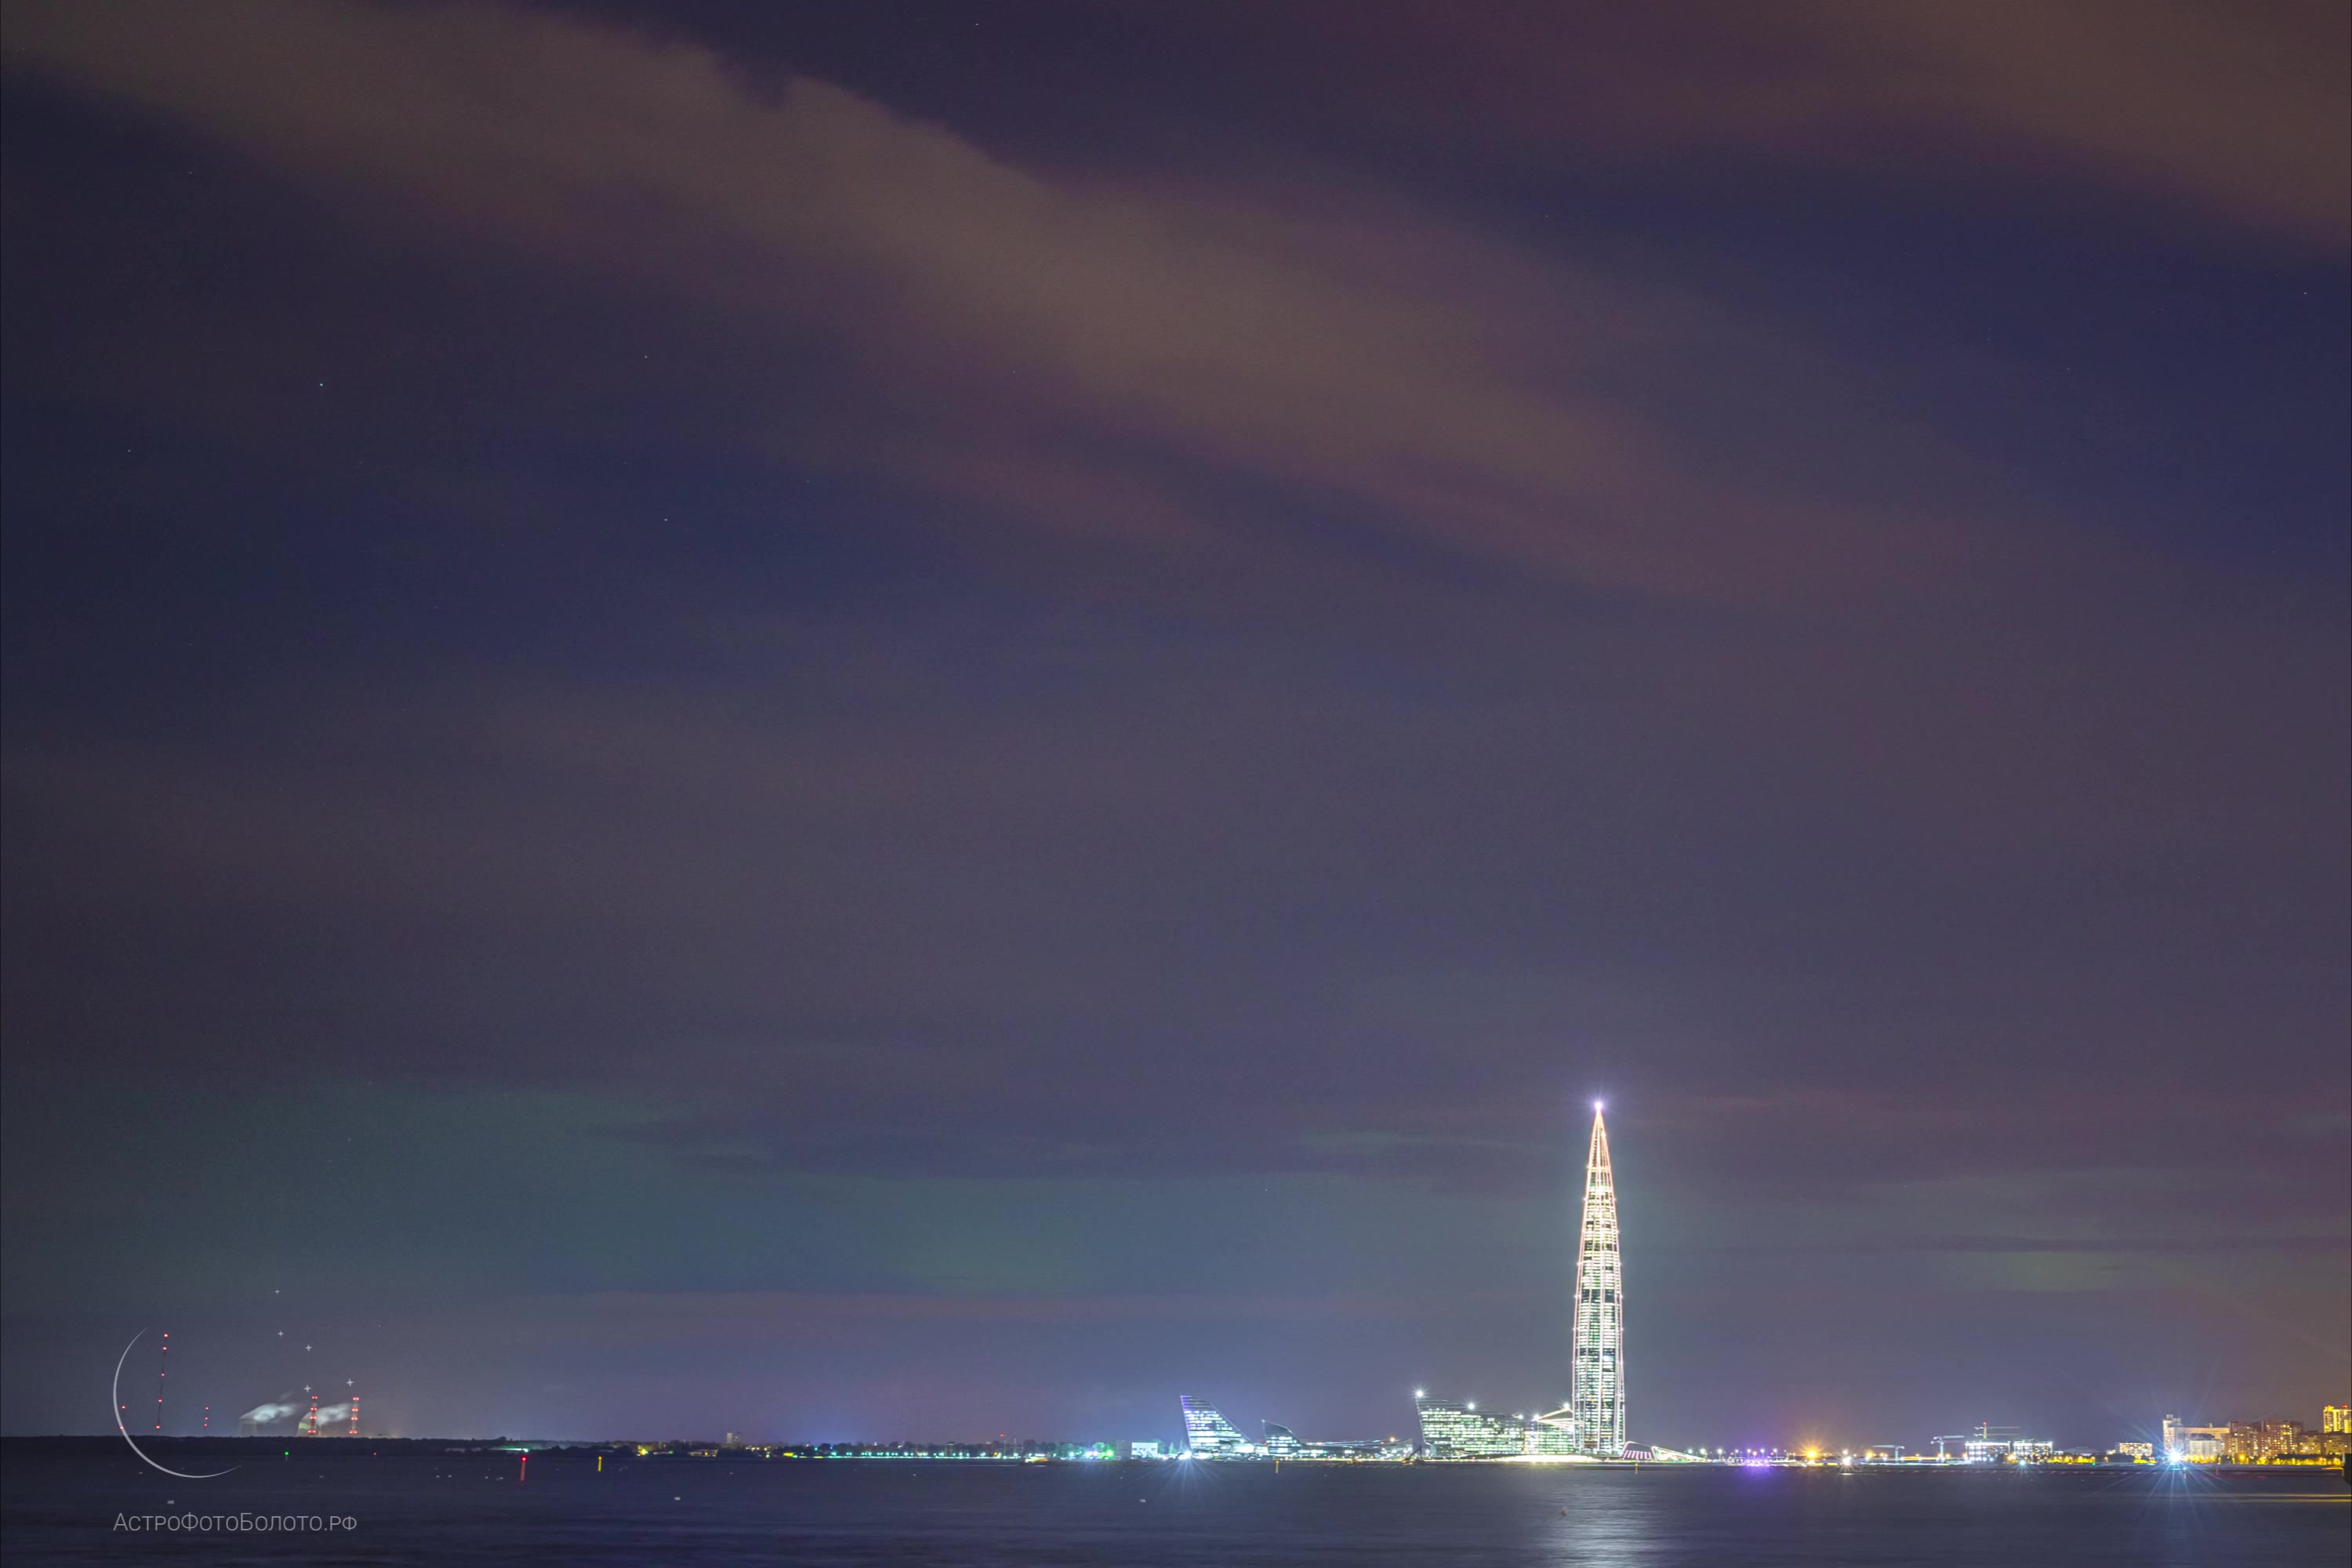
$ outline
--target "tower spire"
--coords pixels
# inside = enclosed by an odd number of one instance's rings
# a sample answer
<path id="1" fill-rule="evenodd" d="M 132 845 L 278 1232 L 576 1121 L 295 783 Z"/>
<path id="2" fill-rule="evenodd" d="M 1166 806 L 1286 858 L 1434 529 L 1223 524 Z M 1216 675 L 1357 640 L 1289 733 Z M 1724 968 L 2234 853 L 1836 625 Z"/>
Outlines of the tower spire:
<path id="1" fill-rule="evenodd" d="M 1623 1300 L 1617 1209 L 1602 1104 L 1594 1102 L 1580 1230 L 1572 1350 L 1572 1405 L 1582 1446 L 1591 1453 L 1611 1457 L 1622 1454 L 1625 1446 L 1625 1405 L 1622 1384 Z"/>

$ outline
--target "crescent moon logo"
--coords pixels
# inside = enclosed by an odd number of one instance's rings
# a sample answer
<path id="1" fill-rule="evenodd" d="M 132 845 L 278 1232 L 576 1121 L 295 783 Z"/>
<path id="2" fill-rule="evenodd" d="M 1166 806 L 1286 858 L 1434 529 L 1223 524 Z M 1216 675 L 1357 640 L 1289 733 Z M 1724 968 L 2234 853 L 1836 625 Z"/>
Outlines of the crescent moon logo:
<path id="1" fill-rule="evenodd" d="M 142 1328 L 131 1341 L 119 1359 L 112 1381 L 112 1406 L 118 1428 L 125 1442 L 142 1461 L 163 1473 L 181 1479 L 212 1479 L 230 1473 L 236 1467 L 222 1471 L 196 1474 L 174 1470 L 162 1465 L 144 1453 L 131 1437 L 121 1416 L 122 1404 L 120 1397 L 120 1374 L 130 1352 L 145 1332 Z"/>

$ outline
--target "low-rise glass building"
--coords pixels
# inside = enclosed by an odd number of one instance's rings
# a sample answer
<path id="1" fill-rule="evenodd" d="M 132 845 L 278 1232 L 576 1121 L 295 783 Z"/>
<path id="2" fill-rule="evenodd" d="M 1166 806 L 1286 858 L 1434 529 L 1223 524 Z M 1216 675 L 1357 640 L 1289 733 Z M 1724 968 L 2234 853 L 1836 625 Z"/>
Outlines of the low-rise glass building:
<path id="1" fill-rule="evenodd" d="M 1257 1451 L 1234 1426 L 1213 1407 L 1195 1401 L 1190 1394 L 1180 1396 L 1188 1450 L 1194 1458 L 1237 1458 L 1250 1456 Z"/>
<path id="2" fill-rule="evenodd" d="M 1528 1451 L 1529 1421 L 1524 1416 L 1480 1412 L 1475 1404 L 1416 1396 L 1416 1407 L 1423 1446 L 1431 1458 L 1440 1459 L 1515 1458 Z"/>

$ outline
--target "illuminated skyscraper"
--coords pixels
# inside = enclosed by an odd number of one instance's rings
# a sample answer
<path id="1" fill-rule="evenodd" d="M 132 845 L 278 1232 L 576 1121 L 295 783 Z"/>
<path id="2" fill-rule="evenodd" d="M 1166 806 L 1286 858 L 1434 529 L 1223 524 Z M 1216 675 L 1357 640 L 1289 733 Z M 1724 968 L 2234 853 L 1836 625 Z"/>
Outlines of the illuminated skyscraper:
<path id="1" fill-rule="evenodd" d="M 1619 1225 L 1606 1130 L 1600 1103 L 1596 1101 L 1582 1205 L 1574 1321 L 1571 1406 L 1586 1450 L 1607 1457 L 1620 1456 L 1625 1447 L 1625 1403 L 1623 1394 L 1623 1315 Z"/>

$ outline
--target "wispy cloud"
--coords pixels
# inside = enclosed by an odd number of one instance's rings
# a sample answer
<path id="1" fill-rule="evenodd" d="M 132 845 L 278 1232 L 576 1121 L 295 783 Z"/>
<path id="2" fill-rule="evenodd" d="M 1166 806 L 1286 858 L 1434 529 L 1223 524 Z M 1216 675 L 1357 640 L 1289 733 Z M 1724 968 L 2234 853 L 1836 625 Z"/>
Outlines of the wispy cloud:
<path id="1" fill-rule="evenodd" d="M 426 217 L 434 246 L 462 236 L 729 315 L 830 366 L 824 414 L 799 413 L 772 437 L 803 462 L 836 463 L 931 490 L 967 510 L 1085 536 L 1270 550 L 1264 497 L 1400 544 L 1593 586 L 1742 602 L 1918 582 L 1954 568 L 1982 544 L 1944 502 L 1877 494 L 1835 453 L 1842 443 L 1915 446 L 1923 466 L 1958 472 L 1958 456 L 1871 416 L 1798 352 L 1675 296 L 1583 272 L 1422 210 L 1309 188 L 1202 190 L 1046 174 L 817 79 L 754 80 L 707 51 L 548 16 L 482 9 L 383 8 L 347 1 L 303 6 L 24 6 L 10 26 L 12 61 L 219 136 L 397 238 Z M 1664 386 L 1692 378 L 1763 415 L 1783 403 L 1791 376 L 1815 382 L 1802 478 L 1747 459 L 1734 437 L 1687 417 Z"/>

